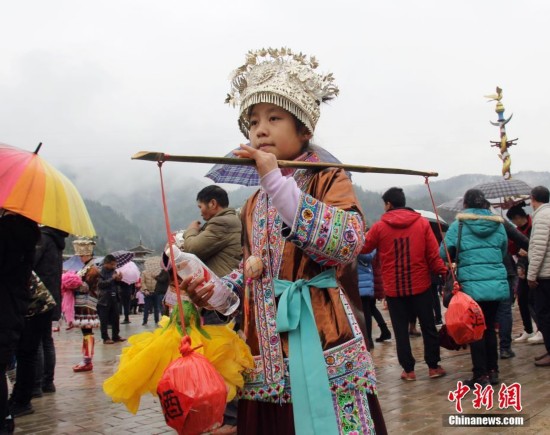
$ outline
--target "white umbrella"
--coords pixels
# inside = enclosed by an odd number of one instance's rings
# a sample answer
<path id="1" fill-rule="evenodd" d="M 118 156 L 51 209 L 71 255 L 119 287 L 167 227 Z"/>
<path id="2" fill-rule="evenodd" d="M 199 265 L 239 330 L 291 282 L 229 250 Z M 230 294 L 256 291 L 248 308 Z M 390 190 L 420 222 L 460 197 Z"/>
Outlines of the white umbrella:
<path id="1" fill-rule="evenodd" d="M 415 211 L 428 220 L 429 222 L 437 225 L 437 217 L 435 213 L 431 211 L 426 210 L 422 210 L 416 209 Z M 440 216 L 439 215 L 439 220 L 441 224 L 443 231 L 445 231 L 448 229 L 448 225 L 446 221 Z"/>

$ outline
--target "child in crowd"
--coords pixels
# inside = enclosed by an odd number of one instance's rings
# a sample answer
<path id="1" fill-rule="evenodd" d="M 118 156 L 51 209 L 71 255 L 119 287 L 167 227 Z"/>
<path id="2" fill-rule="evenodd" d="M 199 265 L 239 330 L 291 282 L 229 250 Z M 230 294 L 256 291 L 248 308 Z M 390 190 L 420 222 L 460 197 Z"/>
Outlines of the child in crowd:
<path id="1" fill-rule="evenodd" d="M 254 158 L 262 186 L 242 207 L 244 265 L 261 262 L 263 269 L 259 278 L 245 274 L 242 267 L 223 278 L 239 295 L 250 295 L 244 303 L 246 328 L 243 332 L 254 356 L 256 368 L 245 373 L 245 386 L 239 393 L 238 434 L 348 434 L 385 433 L 386 429 L 376 394 L 376 382 L 373 364 L 354 313 L 354 302 L 360 304 L 355 263 L 364 241 L 363 220 L 351 181 L 342 169 L 278 169 L 277 159 L 316 163 L 321 159 L 310 143 L 320 112 L 320 104 L 339 94 L 331 76 L 316 73 L 316 59 L 284 49 L 250 51 L 246 63 L 235 71 L 227 102 L 240 105 L 238 125 L 250 143 L 233 152 L 241 158 Z M 201 277 L 193 280 L 189 277 L 180 285 L 197 305 L 207 308 L 213 285 L 203 285 Z"/>
<path id="2" fill-rule="evenodd" d="M 137 308 L 139 313 L 143 313 L 145 301 L 145 296 L 142 290 L 140 288 L 136 293 Z"/>

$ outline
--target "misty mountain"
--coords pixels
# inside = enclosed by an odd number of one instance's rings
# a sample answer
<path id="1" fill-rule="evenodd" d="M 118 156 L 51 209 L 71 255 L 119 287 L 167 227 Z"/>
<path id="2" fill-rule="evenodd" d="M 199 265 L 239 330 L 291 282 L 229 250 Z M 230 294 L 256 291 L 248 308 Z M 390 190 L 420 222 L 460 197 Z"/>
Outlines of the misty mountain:
<path id="1" fill-rule="evenodd" d="M 116 193 L 102 195 L 98 201 L 107 206 L 126 221 L 127 225 L 124 240 L 133 240 L 129 245 L 121 245 L 115 249 L 126 249 L 139 244 L 140 236 L 145 246 L 159 251 L 164 247 L 167 238 L 166 234 L 162 200 L 160 186 L 156 184 L 144 188 L 140 188 L 130 194 L 120 195 Z M 188 178 L 176 185 L 166 185 L 166 198 L 171 230 L 175 231 L 186 228 L 192 220 L 202 220 L 196 201 L 197 193 L 209 184 L 195 179 Z M 230 206 L 236 208 L 241 207 L 249 196 L 254 192 L 255 188 L 243 187 L 233 191 L 228 191 Z M 96 217 L 91 209 L 89 211 L 95 225 L 97 219 L 104 219 L 103 215 Z M 118 217 L 111 216 L 110 218 L 118 222 Z M 96 225 L 96 229 L 99 235 L 101 231 Z M 122 240 L 122 237 L 117 237 L 117 240 Z"/>
<path id="2" fill-rule="evenodd" d="M 134 247 L 142 240 L 143 244 L 158 251 L 162 249 L 166 240 L 166 236 L 160 186 L 153 184 L 149 187 L 136 189 L 134 193 L 122 195 L 115 193 L 102 195 L 98 201 L 85 201 L 98 234 L 98 252 L 104 253 L 109 251 Z M 208 184 L 199 180 L 189 178 L 176 185 L 166 185 L 167 206 L 172 230 L 185 229 L 192 220 L 202 220 L 196 203 L 196 194 Z M 461 195 L 468 189 L 478 184 L 502 179 L 501 177 L 478 174 L 466 174 L 443 180 L 431 180 L 430 185 L 436 206 Z M 367 190 L 358 185 L 354 185 L 358 199 L 369 225 L 378 220 L 384 211 L 380 193 Z M 407 196 L 407 205 L 415 209 L 434 210 L 426 185 L 422 183 L 403 187 Z M 514 178 L 523 180 L 532 186 L 539 185 L 550 186 L 550 172 L 540 172 L 527 171 L 514 174 Z M 229 191 L 230 207 L 239 208 L 257 188 L 251 187 L 242 187 Z M 452 220 L 455 214 L 442 212 L 442 218 Z"/>
<path id="3" fill-rule="evenodd" d="M 148 234 L 142 234 L 141 228 L 136 224 L 127 219 L 122 213 L 109 206 L 103 204 L 97 201 L 85 199 L 85 203 L 95 228 L 97 235 L 95 240 L 96 244 L 94 251 L 96 255 L 102 256 L 114 251 L 122 249 L 127 249 L 135 247 L 140 243 L 140 236 L 143 236 L 142 240 L 145 245 L 152 244 L 154 239 Z M 66 244 L 66 253 L 71 254 L 74 252 L 72 242 L 76 237 L 68 237 Z"/>

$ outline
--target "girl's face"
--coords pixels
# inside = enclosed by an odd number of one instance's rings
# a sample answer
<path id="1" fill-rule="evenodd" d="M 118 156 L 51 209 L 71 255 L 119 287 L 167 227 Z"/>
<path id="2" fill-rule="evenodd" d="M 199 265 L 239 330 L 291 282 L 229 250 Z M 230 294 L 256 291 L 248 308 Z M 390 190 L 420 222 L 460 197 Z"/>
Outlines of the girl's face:
<path id="1" fill-rule="evenodd" d="M 249 119 L 250 128 L 249 133 L 251 144 L 254 148 L 273 154 L 280 160 L 292 160 L 300 155 L 302 151 L 304 143 L 310 139 L 312 135 L 306 129 L 303 133 L 298 132 L 293 115 L 281 108 L 275 105 L 267 103 L 261 103 L 253 106 Z"/>

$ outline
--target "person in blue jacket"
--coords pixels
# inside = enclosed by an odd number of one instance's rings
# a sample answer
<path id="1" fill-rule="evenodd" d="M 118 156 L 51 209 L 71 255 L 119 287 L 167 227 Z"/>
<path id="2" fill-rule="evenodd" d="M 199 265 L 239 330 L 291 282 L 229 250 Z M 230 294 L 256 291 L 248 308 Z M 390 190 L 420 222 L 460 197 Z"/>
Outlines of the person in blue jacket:
<path id="1" fill-rule="evenodd" d="M 376 250 L 370 253 L 359 255 L 357 268 L 358 272 L 358 283 L 366 325 L 368 343 L 370 348 L 374 348 L 374 343 L 372 337 L 372 318 L 374 317 L 381 331 L 381 336 L 375 340 L 379 342 L 391 339 L 391 334 L 381 312 L 376 308 L 376 297 L 379 292 L 375 291 L 376 283 L 374 265 Z"/>
<path id="2" fill-rule="evenodd" d="M 503 263 L 503 259 L 507 252 L 507 237 L 503 224 L 503 218 L 492 214 L 489 210 L 490 205 L 481 191 L 477 189 L 469 189 L 464 196 L 464 210 L 456 216 L 456 220 L 451 225 L 445 237 L 445 241 L 451 255 L 458 263 L 458 271 L 457 278 L 464 292 L 473 298 L 482 309 L 487 327 L 481 340 L 470 344 L 471 355 L 473 366 L 473 378 L 463 382 L 472 388 L 476 382 L 484 387 L 490 383 L 494 385 L 499 384 L 498 373 L 498 356 L 496 332 L 494 327 L 499 301 L 509 299 L 509 291 L 506 268 Z M 459 222 L 463 222 L 460 246 L 457 245 Z M 441 258 L 446 258 L 444 244 L 439 247 Z"/>

